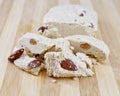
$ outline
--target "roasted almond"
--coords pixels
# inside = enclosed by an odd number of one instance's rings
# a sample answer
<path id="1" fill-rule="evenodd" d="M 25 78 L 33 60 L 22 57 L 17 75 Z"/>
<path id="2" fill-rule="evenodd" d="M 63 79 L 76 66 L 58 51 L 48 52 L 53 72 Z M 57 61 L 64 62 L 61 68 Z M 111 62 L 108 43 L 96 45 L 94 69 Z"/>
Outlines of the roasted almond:
<path id="1" fill-rule="evenodd" d="M 79 46 L 83 49 L 87 49 L 86 50 L 90 48 L 91 47 L 88 43 L 84 43 Z"/>
<path id="2" fill-rule="evenodd" d="M 34 39 L 30 39 L 30 41 L 29 41 L 31 45 L 36 45 L 37 43 L 38 42 Z"/>
<path id="3" fill-rule="evenodd" d="M 78 15 L 82 17 L 85 15 L 82 13 L 80 14 Z"/>
<path id="4" fill-rule="evenodd" d="M 16 59 L 20 58 L 21 54 L 22 55 L 24 51 L 24 49 L 22 48 L 16 51 L 8 57 L 8 59 L 12 64 Z"/>
<path id="5" fill-rule="evenodd" d="M 32 69 L 40 66 L 41 64 L 41 62 L 42 64 L 44 60 L 39 58 L 40 59 L 36 59 L 32 61 L 28 64 L 28 69 Z"/>
<path id="6" fill-rule="evenodd" d="M 66 60 L 62 60 L 60 64 L 62 68 L 70 71 L 76 71 L 77 69 L 76 65 L 70 60 L 68 59 L 64 59 Z"/>
<path id="7" fill-rule="evenodd" d="M 42 56 L 37 56 L 39 57 L 34 57 L 39 60 L 43 63 L 45 60 L 46 59 Z"/>
<path id="8" fill-rule="evenodd" d="M 47 28 L 48 30 L 48 26 L 42 26 L 37 30 L 40 31 L 40 29 L 43 33 Z"/>
<path id="9" fill-rule="evenodd" d="M 34 54 L 35 59 L 36 58 L 40 57 L 40 54 Z"/>

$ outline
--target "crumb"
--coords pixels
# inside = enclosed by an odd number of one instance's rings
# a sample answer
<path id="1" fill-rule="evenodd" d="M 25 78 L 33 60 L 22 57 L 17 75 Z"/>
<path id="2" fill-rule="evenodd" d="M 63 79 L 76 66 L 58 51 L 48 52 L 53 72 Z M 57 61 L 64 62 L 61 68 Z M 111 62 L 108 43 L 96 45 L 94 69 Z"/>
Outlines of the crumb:
<path id="1" fill-rule="evenodd" d="M 52 83 L 56 83 L 58 81 L 54 79 L 53 78 Z"/>
<path id="2" fill-rule="evenodd" d="M 74 47 L 72 46 L 69 48 L 72 50 L 74 50 Z"/>
<path id="3" fill-rule="evenodd" d="M 74 77 L 73 80 L 77 81 L 79 79 L 76 77 Z"/>
<path id="4" fill-rule="evenodd" d="M 92 62 L 92 64 L 97 65 L 99 65 L 99 61 L 98 63 L 97 60 L 93 58 L 91 58 Z"/>

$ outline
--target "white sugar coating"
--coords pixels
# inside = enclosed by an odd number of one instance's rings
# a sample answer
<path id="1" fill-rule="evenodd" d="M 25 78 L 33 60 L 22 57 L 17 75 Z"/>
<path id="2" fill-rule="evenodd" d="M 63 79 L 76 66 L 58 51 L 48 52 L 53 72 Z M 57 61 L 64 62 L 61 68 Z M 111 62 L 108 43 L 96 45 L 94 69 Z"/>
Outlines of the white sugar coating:
<path id="1" fill-rule="evenodd" d="M 59 31 L 62 36 L 72 35 L 75 34 L 80 34 L 95 35 L 97 30 L 97 25 L 98 27 L 97 23 L 98 23 L 97 13 L 93 10 L 88 9 L 83 7 L 79 5 L 63 5 L 59 6 L 56 6 L 50 9 L 46 15 L 44 17 L 43 23 L 49 26 L 53 26 L 57 28 L 58 28 Z"/>
<path id="2" fill-rule="evenodd" d="M 77 52 L 84 52 L 85 54 L 94 55 L 96 58 L 97 59 L 100 61 L 103 61 L 108 57 L 109 53 L 109 49 L 107 45 L 101 40 L 95 38 L 91 36 L 81 35 L 72 35 L 74 36 L 69 36 L 65 38 L 65 39 L 69 40 L 71 45 L 74 47 L 74 51 Z M 81 44 L 85 44 L 86 43 L 90 45 L 90 48 L 88 49 L 87 50 L 80 47 Z"/>
<path id="3" fill-rule="evenodd" d="M 45 66 L 47 70 L 47 74 L 50 76 L 57 77 L 72 77 L 76 76 L 74 77 L 79 76 L 92 76 L 94 74 L 91 69 L 87 69 L 86 63 L 81 61 L 79 58 L 72 53 L 68 52 L 49 52 L 45 54 Z M 63 68 L 62 68 L 60 64 L 62 60 L 66 60 L 64 59 L 68 59 L 70 60 L 76 65 L 77 69 L 76 71 L 70 71 Z"/>

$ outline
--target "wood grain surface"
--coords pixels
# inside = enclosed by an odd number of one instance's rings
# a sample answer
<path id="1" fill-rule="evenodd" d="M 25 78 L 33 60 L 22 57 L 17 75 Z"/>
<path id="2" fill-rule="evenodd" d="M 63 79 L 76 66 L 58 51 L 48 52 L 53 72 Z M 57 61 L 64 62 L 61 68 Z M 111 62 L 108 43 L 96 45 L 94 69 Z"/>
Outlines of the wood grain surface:
<path id="1" fill-rule="evenodd" d="M 0 0 L 0 96 L 120 96 L 120 0 Z M 103 39 L 107 44 L 109 47 L 111 52 L 109 58 L 105 64 L 101 65 L 94 65 L 95 75 L 92 77 L 80 78 L 76 78 L 74 81 L 73 78 L 55 78 L 49 77 L 47 76 L 45 71 L 41 72 L 39 76 L 34 76 L 22 71 L 16 67 L 12 64 L 8 62 L 7 58 L 10 54 L 16 42 L 21 36 L 27 32 L 29 32 L 36 33 L 38 28 L 42 23 L 44 14 L 52 7 L 58 5 L 62 5 L 66 4 L 79 4 L 86 7 L 93 9 L 98 13 L 99 21 L 99 31 L 100 35 L 99 38 Z M 51 81 L 56 80 L 55 84 Z"/>

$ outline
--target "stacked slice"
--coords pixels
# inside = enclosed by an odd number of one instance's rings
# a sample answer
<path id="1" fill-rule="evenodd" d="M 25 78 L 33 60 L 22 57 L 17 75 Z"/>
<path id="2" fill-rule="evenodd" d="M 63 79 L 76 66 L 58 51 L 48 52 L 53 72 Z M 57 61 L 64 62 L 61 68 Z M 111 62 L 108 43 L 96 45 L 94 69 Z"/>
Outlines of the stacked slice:
<path id="1" fill-rule="evenodd" d="M 63 38 L 52 39 L 36 34 L 31 33 L 28 33 L 23 36 L 23 38 L 22 36 L 18 42 L 16 47 L 15 47 L 13 52 L 8 59 L 9 59 L 9 61 L 13 63 L 20 68 L 34 75 L 39 75 L 39 73 L 42 69 L 46 69 L 49 76 L 60 77 L 65 77 L 84 76 L 91 76 L 94 74 L 92 70 L 92 65 L 93 63 L 90 57 L 89 56 L 96 57 L 96 59 L 100 61 L 100 62 L 105 60 L 108 57 L 109 51 L 107 47 L 104 42 L 101 41 L 96 39 L 94 37 L 84 36 L 87 38 L 89 38 L 88 41 L 86 39 L 83 41 L 82 38 L 85 38 L 81 35 L 77 37 L 79 37 L 79 39 L 75 36 Z M 87 43 L 88 45 L 82 45 L 83 50 L 76 47 L 76 45 L 80 47 L 83 42 L 86 44 Z M 95 46 L 94 43 L 88 42 L 89 41 L 93 39 L 94 38 L 95 40 L 97 44 Z M 76 40 L 76 43 L 70 43 L 74 41 L 73 38 Z M 99 49 L 99 43 L 103 48 L 105 49 L 100 48 Z M 93 48 L 94 48 L 94 50 L 90 50 Z M 90 55 L 87 56 L 87 53 L 88 54 Z M 90 49 L 88 46 L 89 45 Z"/>
<path id="2" fill-rule="evenodd" d="M 43 25 L 38 29 L 39 33 L 40 34 L 28 33 L 26 34 L 20 38 L 16 46 L 13 51 L 13 53 L 9 56 L 8 60 L 12 63 L 13 63 L 18 67 L 21 69 L 34 75 L 39 75 L 40 71 L 44 69 L 46 69 L 48 76 L 59 77 L 73 77 L 88 76 L 92 76 L 94 73 L 92 69 L 93 69 L 93 64 L 97 62 L 101 63 L 102 63 L 108 58 L 109 54 L 109 49 L 105 43 L 101 40 L 100 40 L 94 37 L 97 33 L 97 15 L 95 11 L 87 9 L 78 5 L 63 5 L 65 6 L 60 6 L 54 7 L 44 16 L 44 20 Z M 96 61 L 96 62 L 93 62 L 93 60 Z"/>

